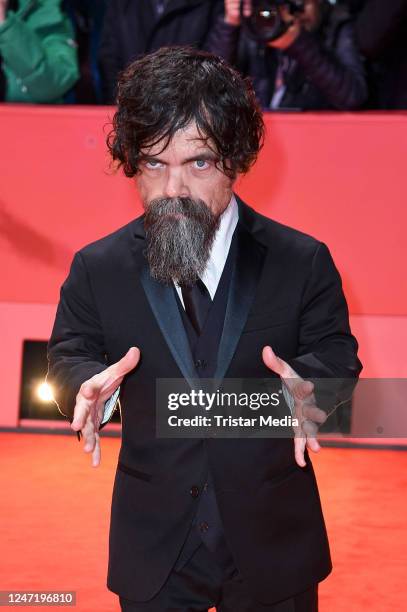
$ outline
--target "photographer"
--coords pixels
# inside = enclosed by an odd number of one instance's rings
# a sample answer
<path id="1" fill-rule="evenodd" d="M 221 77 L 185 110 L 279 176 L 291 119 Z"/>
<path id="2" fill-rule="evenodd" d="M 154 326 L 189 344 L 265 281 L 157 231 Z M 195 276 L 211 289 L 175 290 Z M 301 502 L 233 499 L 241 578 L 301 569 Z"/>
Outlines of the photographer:
<path id="1" fill-rule="evenodd" d="M 225 13 L 223 19 L 219 19 L 212 33 L 210 44 L 211 51 L 220 55 L 236 66 L 245 75 L 251 77 L 260 104 L 266 109 L 319 110 L 327 109 L 348 110 L 360 108 L 368 96 L 363 61 L 356 47 L 353 24 L 348 11 L 342 6 L 331 6 L 327 0 L 292 0 L 285 3 L 256 0 L 225 0 Z M 282 26 L 274 39 L 266 41 L 265 29 L 270 27 L 264 18 L 259 18 L 263 4 L 269 10 L 262 13 L 269 15 L 275 13 Z"/>
<path id="2" fill-rule="evenodd" d="M 145 54 L 169 45 L 191 45 L 200 49 L 206 49 L 208 37 L 218 19 L 223 20 L 223 0 L 139 0 L 133 3 L 121 0 L 108 0 L 101 36 L 99 52 L 99 65 L 101 77 L 102 98 L 105 104 L 115 103 L 117 79 L 119 74 L 133 60 Z"/>

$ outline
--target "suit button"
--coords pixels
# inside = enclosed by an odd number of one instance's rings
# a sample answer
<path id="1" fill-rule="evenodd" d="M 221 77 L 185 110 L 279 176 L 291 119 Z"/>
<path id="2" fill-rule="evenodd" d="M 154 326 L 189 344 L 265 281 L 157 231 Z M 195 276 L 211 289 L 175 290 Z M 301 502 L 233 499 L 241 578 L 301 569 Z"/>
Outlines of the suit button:
<path id="1" fill-rule="evenodd" d="M 195 485 L 191 487 L 190 492 L 191 496 L 195 498 L 198 497 L 199 493 L 199 488 Z"/>
<path id="2" fill-rule="evenodd" d="M 205 368 L 207 366 L 207 362 L 204 360 L 198 359 L 195 363 L 195 367 L 199 369 L 200 368 Z"/>
<path id="3" fill-rule="evenodd" d="M 209 526 L 207 522 L 201 522 L 199 526 L 200 531 L 204 533 L 209 530 Z"/>

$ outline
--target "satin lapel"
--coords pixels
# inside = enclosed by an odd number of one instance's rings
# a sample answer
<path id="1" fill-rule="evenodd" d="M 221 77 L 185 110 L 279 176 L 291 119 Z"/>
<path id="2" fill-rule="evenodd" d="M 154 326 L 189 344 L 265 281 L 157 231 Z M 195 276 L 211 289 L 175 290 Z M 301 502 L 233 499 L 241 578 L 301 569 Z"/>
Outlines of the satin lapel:
<path id="1" fill-rule="evenodd" d="M 239 222 L 236 228 L 238 233 L 236 255 L 230 282 L 224 325 L 219 347 L 217 368 L 214 378 L 219 380 L 223 378 L 229 366 L 242 332 L 250 309 L 252 305 L 267 250 L 266 246 L 255 238 L 261 228 L 261 223 L 255 212 L 241 201 L 235 193 L 239 208 Z M 183 375 L 191 386 L 195 386 L 194 380 L 199 380 L 199 376 L 195 368 L 190 346 L 172 287 L 162 285 L 153 279 L 150 274 L 147 262 L 145 259 L 140 270 L 141 282 L 154 315 L 175 360 Z M 141 218 L 138 223 L 139 237 L 144 237 Z"/>
<path id="2" fill-rule="evenodd" d="M 214 377 L 219 382 L 225 375 L 236 348 L 246 321 L 248 314 L 253 302 L 256 289 L 264 261 L 267 248 L 255 239 L 242 223 L 240 213 L 240 221 L 236 229 L 238 235 L 237 252 L 230 283 L 224 325 L 218 352 L 218 366 Z M 241 214 L 241 205 L 239 201 L 239 208 Z"/>
<path id="3" fill-rule="evenodd" d="M 141 280 L 145 293 L 157 322 L 172 354 L 185 379 L 191 384 L 192 379 L 198 379 L 199 376 L 195 369 L 190 346 L 172 287 L 163 285 L 152 278 L 150 274 L 147 262 L 145 262 L 141 269 Z"/>

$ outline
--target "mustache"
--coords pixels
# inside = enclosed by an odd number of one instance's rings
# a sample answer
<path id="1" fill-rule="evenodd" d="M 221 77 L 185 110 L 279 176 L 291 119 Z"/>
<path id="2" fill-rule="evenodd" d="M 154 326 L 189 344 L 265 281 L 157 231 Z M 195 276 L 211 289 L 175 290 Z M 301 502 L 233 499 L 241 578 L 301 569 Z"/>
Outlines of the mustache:
<path id="1" fill-rule="evenodd" d="M 165 215 L 173 215 L 178 221 L 183 217 L 192 220 L 196 222 L 210 225 L 216 223 L 217 218 L 203 199 L 197 198 L 184 197 L 166 198 L 162 197 L 151 200 L 146 208 L 144 225 L 147 230 L 155 223 L 160 221 Z"/>

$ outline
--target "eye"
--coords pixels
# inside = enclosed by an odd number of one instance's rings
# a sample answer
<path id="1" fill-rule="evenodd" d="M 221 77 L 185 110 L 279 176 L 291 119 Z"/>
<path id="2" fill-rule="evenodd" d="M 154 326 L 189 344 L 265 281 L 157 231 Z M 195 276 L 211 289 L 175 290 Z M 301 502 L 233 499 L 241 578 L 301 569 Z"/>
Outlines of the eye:
<path id="1" fill-rule="evenodd" d="M 198 159 L 194 161 L 195 167 L 196 168 L 200 170 L 204 170 L 208 168 L 209 168 L 209 162 L 203 159 Z"/>
<path id="2" fill-rule="evenodd" d="M 155 160 L 148 160 L 150 161 L 146 161 L 145 164 L 146 168 L 151 169 L 155 169 L 160 168 L 164 165 L 163 164 Z"/>

